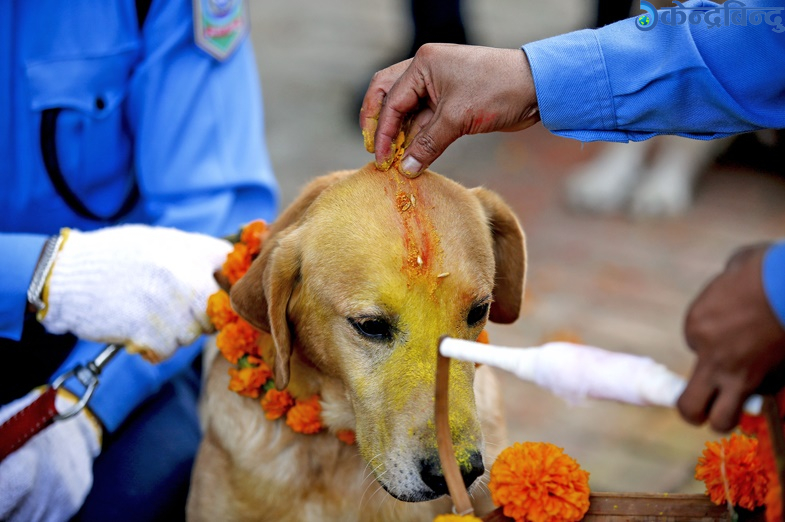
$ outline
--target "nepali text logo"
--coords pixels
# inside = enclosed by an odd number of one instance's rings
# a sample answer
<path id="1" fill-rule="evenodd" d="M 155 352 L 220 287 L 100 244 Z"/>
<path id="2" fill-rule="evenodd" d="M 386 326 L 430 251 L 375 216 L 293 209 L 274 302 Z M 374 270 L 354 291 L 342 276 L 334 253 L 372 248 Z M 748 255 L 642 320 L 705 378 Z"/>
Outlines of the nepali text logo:
<path id="1" fill-rule="evenodd" d="M 785 32 L 785 27 L 781 14 L 785 7 L 748 7 L 742 2 L 735 0 L 729 0 L 720 6 L 714 7 L 686 7 L 679 1 L 673 1 L 674 7 L 667 7 L 657 11 L 652 4 L 645 0 L 640 0 L 640 9 L 645 12 L 635 18 L 636 27 L 644 32 L 652 29 L 659 23 L 671 26 L 682 25 L 686 23 L 695 25 L 705 22 L 708 28 L 733 25 L 741 26 L 766 24 L 772 26 L 772 30 L 777 33 Z"/>

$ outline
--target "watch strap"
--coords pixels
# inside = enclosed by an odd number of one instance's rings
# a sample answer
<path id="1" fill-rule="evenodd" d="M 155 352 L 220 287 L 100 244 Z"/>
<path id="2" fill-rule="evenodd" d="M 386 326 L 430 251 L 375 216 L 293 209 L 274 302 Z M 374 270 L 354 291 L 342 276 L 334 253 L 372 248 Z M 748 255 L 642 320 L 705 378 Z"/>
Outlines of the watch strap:
<path id="1" fill-rule="evenodd" d="M 37 312 L 43 312 L 47 304 L 43 298 L 43 293 L 46 282 L 53 266 L 58 252 L 63 242 L 63 235 L 57 235 L 47 239 L 44 245 L 42 252 L 35 269 L 29 286 L 27 292 L 27 301 L 34 307 Z"/>

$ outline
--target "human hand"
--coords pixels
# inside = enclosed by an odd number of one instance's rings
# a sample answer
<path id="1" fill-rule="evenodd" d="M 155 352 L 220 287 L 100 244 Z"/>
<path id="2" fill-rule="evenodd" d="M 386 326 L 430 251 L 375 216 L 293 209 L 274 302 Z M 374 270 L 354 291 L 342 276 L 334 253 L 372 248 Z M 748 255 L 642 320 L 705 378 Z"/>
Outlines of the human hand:
<path id="1" fill-rule="evenodd" d="M 446 44 L 426 44 L 420 48 L 414 58 L 394 65 L 376 73 L 371 81 L 363 102 L 360 118 L 366 149 L 375 154 L 377 166 L 384 171 L 390 167 L 396 152 L 395 141 L 402 130 L 406 133 L 405 152 L 401 164 L 404 174 L 414 177 L 441 155 L 448 146 L 462 135 L 525 129 L 540 120 L 533 80 L 527 58 L 521 49 L 506 49 Z"/>
<path id="2" fill-rule="evenodd" d="M 70 419 L 57 421 L 36 435 L 0 463 L 0 520 L 13 521 L 48 520 L 53 521 L 68 520 L 79 510 L 92 486 L 93 478 L 92 469 L 94 460 L 100 452 L 102 431 L 100 426 L 85 409 Z M 0 411 L 0 423 L 4 422 L 14 414 L 29 404 L 41 394 L 41 390 L 34 390 L 27 395 L 3 407 Z M 58 411 L 64 411 L 72 407 L 76 400 L 60 391 L 55 402 Z"/>
<path id="3" fill-rule="evenodd" d="M 206 315 L 207 298 L 218 289 L 213 274 L 231 250 L 230 243 L 209 236 L 166 228 L 141 225 L 125 225 L 84 233 L 71 230 L 57 256 L 49 278 L 47 304 L 39 320 L 50 333 L 70 332 L 81 338 L 99 342 L 123 344 L 130 351 L 142 352 L 147 359 L 158 361 L 167 358 L 180 346 L 188 345 L 204 332 L 211 331 L 212 326 Z"/>
<path id="4" fill-rule="evenodd" d="M 785 382 L 785 332 L 772 311 L 764 292 L 761 273 L 764 254 L 770 245 L 756 245 L 741 250 L 731 257 L 724 271 L 714 278 L 698 296 L 688 310 L 685 325 L 685 334 L 688 345 L 697 355 L 697 364 L 685 390 L 678 401 L 678 407 L 683 417 L 691 423 L 700 424 L 708 420 L 713 429 L 724 432 L 732 429 L 738 424 L 744 400 L 758 388 L 780 389 Z"/>

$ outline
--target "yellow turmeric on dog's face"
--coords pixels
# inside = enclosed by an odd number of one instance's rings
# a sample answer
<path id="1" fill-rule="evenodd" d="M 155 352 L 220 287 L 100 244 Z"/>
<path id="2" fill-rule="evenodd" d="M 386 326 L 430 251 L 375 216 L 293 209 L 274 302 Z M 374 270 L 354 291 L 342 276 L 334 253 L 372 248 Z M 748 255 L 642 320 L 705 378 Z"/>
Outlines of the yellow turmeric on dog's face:
<path id="1" fill-rule="evenodd" d="M 375 474 L 390 493 L 400 498 L 425 499 L 417 468 L 423 460 L 435 459 L 437 452 L 432 410 L 437 343 L 442 335 L 475 340 L 484 327 L 494 283 L 494 263 L 491 234 L 480 204 L 455 183 L 430 173 L 411 181 L 393 169 L 383 174 L 371 166 L 322 195 L 309 210 L 309 219 L 302 231 L 301 283 L 291 312 L 306 320 L 297 335 L 323 346 L 341 346 L 345 349 L 310 355 L 345 383 L 357 420 L 356 430 L 358 447 L 366 460 L 374 460 Z M 472 456 L 482 452 L 482 436 L 473 393 L 474 365 L 455 361 L 452 367 L 450 395 L 451 426 L 458 457 L 468 467 Z M 362 241 L 351 241 L 354 234 L 363 236 Z"/>

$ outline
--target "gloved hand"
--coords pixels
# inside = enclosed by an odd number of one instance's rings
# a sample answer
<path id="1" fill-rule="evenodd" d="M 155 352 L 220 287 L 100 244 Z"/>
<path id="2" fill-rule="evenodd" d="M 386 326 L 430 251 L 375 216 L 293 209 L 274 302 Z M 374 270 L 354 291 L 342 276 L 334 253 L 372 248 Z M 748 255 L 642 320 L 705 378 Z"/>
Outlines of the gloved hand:
<path id="1" fill-rule="evenodd" d="M 102 430 L 85 408 L 74 417 L 56 422 L 36 435 L 20 448 L 0 463 L 0 520 L 25 522 L 30 521 L 66 521 L 79 510 L 92 486 L 93 478 L 92 468 L 94 459 L 100 454 Z M 0 409 L 0 424 L 10 417 L 36 399 L 43 391 L 38 389 Z M 56 399 L 56 408 L 62 412 L 73 406 L 75 399 L 66 392 L 59 392 Z"/>
<path id="2" fill-rule="evenodd" d="M 44 295 L 46 306 L 38 319 L 50 333 L 72 333 L 80 338 L 100 342 L 124 344 L 128 350 L 141 352 L 151 361 L 159 361 L 170 356 L 178 347 L 192 343 L 200 334 L 211 330 L 212 326 L 206 315 L 207 298 L 218 289 L 213 276 L 231 250 L 230 242 L 203 235 L 166 228 L 141 225 L 124 225 L 85 233 L 70 230 L 55 260 Z"/>

